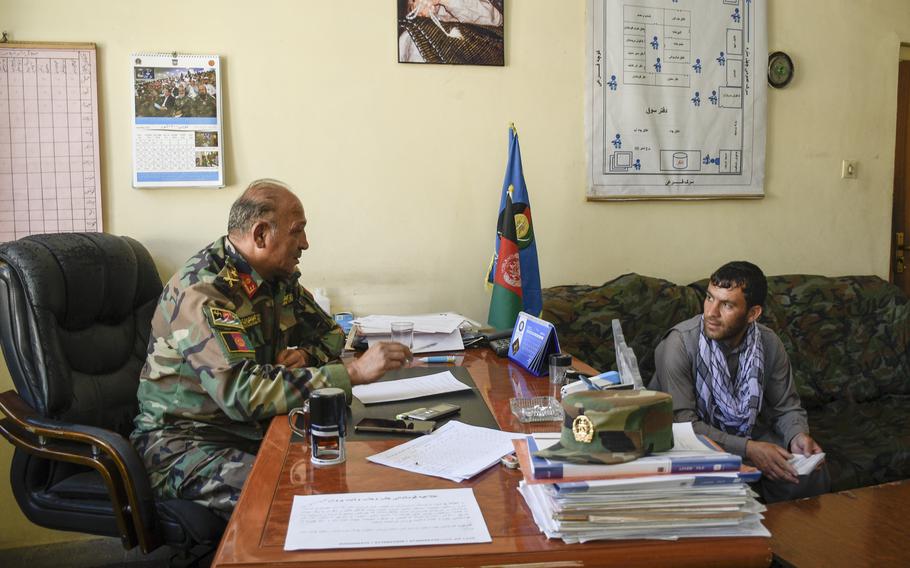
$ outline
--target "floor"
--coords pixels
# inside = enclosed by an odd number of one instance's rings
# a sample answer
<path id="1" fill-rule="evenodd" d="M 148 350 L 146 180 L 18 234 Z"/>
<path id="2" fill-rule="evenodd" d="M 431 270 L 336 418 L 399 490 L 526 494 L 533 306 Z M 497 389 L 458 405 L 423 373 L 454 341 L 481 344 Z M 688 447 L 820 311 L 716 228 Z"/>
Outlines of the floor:
<path id="1" fill-rule="evenodd" d="M 104 567 L 155 568 L 169 566 L 171 558 L 175 555 L 174 551 L 166 547 L 159 548 L 148 555 L 143 555 L 138 547 L 130 551 L 125 551 L 117 538 L 97 538 L 66 543 L 20 548 L 0 550 L 0 566 L 7 568 L 88 568 Z M 208 566 L 206 561 L 200 566 Z"/>

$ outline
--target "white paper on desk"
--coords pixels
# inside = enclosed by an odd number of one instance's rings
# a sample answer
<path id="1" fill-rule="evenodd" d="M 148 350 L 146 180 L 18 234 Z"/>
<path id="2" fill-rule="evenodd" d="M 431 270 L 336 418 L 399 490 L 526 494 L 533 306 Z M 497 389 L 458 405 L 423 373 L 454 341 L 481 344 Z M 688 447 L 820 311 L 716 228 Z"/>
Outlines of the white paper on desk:
<path id="1" fill-rule="evenodd" d="M 354 386 L 351 392 L 364 404 L 368 404 L 409 399 L 462 390 L 470 390 L 470 387 L 459 381 L 455 377 L 449 370 L 443 372 L 406 379 L 379 382 Z"/>
<path id="2" fill-rule="evenodd" d="M 492 541 L 472 489 L 468 488 L 451 489 L 294 496 L 284 550 L 299 550 L 479 543 Z"/>
<path id="3" fill-rule="evenodd" d="M 450 421 L 434 433 L 420 437 L 369 457 L 368 461 L 417 473 L 449 479 L 458 482 L 468 479 L 495 464 L 504 456 L 515 451 L 511 440 L 525 437 L 527 434 L 504 432 L 497 430 L 469 425 L 456 421 Z"/>
<path id="4" fill-rule="evenodd" d="M 433 352 L 456 351 L 464 350 L 464 345 L 460 330 L 456 330 L 450 333 L 419 333 L 415 331 L 413 337 L 413 343 L 411 351 L 416 354 Z M 391 340 L 390 334 L 372 334 L 366 336 L 368 344 L 371 345 L 378 342 Z"/>

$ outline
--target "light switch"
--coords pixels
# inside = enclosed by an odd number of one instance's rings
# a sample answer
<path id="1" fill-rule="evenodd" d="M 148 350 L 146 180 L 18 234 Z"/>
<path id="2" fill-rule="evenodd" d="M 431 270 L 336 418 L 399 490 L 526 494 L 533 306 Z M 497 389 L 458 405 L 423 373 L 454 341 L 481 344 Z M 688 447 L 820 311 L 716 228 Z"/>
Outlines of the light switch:
<path id="1" fill-rule="evenodd" d="M 858 165 L 856 161 L 850 160 L 842 160 L 842 170 L 841 175 L 842 179 L 853 179 L 857 178 L 857 171 Z"/>

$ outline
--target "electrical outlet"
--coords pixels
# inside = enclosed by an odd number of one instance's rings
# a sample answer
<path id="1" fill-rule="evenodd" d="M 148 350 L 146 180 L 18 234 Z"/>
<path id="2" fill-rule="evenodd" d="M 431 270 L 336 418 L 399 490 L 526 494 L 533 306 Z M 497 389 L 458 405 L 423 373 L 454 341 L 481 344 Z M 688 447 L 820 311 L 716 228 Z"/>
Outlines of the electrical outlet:
<path id="1" fill-rule="evenodd" d="M 851 160 L 842 160 L 842 170 L 841 175 L 842 179 L 853 179 L 857 178 L 858 162 Z"/>

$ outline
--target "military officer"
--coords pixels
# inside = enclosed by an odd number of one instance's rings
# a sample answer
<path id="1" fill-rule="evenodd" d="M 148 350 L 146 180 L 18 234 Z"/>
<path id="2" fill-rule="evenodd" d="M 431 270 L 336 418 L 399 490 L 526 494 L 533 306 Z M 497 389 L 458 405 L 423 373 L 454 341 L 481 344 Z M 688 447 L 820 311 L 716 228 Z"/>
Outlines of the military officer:
<path id="1" fill-rule="evenodd" d="M 342 363 L 338 359 L 344 343 L 343 332 L 298 282 L 297 266 L 301 253 L 308 248 L 305 213 L 300 201 L 283 182 L 267 179 L 254 181 L 231 207 L 227 233 L 189 259 L 164 288 L 154 313 L 146 363 L 140 375 L 139 412 L 131 439 L 145 462 L 154 492 L 161 498 L 196 500 L 226 518 L 233 509 L 270 418 L 303 404 L 311 390 L 329 386 L 343 388 L 350 399 L 351 385 L 374 382 L 387 371 L 402 367 L 411 356 L 409 349 L 397 343 L 374 344 L 361 358 Z"/>

